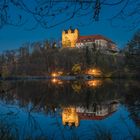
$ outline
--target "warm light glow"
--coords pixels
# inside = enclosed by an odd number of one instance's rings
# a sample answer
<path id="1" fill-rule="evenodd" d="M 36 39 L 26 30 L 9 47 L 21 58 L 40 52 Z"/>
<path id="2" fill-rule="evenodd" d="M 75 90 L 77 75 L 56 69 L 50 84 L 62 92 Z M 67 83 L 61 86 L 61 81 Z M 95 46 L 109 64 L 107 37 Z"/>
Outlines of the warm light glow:
<path id="1" fill-rule="evenodd" d="M 57 84 L 61 85 L 62 84 L 64 83 L 60 80 L 58 80 Z"/>
<path id="2" fill-rule="evenodd" d="M 52 77 L 56 77 L 58 75 L 56 73 L 52 73 L 51 75 Z"/>
<path id="3" fill-rule="evenodd" d="M 57 81 L 58 80 L 54 78 L 50 81 L 52 81 L 52 83 L 56 83 Z"/>
<path id="4" fill-rule="evenodd" d="M 93 68 L 92 73 L 96 73 L 96 70 L 94 69 Z"/>
<path id="5" fill-rule="evenodd" d="M 57 72 L 54 72 L 50 75 L 53 77 L 57 77 L 62 75 L 64 73 L 60 71 Z"/>
<path id="6" fill-rule="evenodd" d="M 64 83 L 60 80 L 55 78 L 52 78 L 51 81 L 52 83 L 60 85 Z"/>
<path id="7" fill-rule="evenodd" d="M 90 69 L 85 73 L 95 76 L 101 76 L 102 73 L 100 69 L 95 68 L 94 69 Z"/>
<path id="8" fill-rule="evenodd" d="M 102 85 L 102 81 L 100 80 L 94 79 L 96 80 L 87 81 L 88 86 L 94 87 L 98 87 Z"/>
<path id="9" fill-rule="evenodd" d="M 61 71 L 59 71 L 57 72 L 59 76 L 63 74 L 63 72 Z"/>

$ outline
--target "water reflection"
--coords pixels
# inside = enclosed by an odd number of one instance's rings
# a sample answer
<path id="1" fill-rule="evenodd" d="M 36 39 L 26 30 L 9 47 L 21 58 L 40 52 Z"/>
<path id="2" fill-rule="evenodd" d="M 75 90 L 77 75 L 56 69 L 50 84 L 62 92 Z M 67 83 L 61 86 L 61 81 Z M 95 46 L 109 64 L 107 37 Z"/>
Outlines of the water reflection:
<path id="1" fill-rule="evenodd" d="M 0 139 L 2 139 L 1 130 L 5 130 L 5 133 L 11 132 L 10 135 L 14 134 L 14 139 L 19 139 L 23 140 L 28 138 L 33 139 L 37 138 L 41 139 L 41 137 L 45 139 L 73 139 L 73 136 L 79 139 L 92 139 L 97 136 L 95 132 L 97 131 L 98 135 L 101 134 L 102 138 L 107 129 L 108 132 L 109 132 L 111 139 L 115 139 L 116 134 L 118 139 L 125 139 L 129 137 L 131 139 L 136 138 L 140 138 L 136 133 L 139 134 L 140 114 L 140 108 L 139 81 L 133 81 L 115 80 L 113 81 L 109 79 L 97 79 L 89 81 L 62 81 L 58 79 L 53 79 L 49 81 L 36 81 L 38 80 L 30 81 L 0 81 Z M 67 124 L 73 130 L 72 132 L 70 128 L 68 135 L 67 128 Z M 120 133 L 113 132 L 117 130 Z M 105 130 L 103 126 L 105 126 L 106 130 Z"/>
<path id="2" fill-rule="evenodd" d="M 87 81 L 87 84 L 88 86 L 96 88 L 101 86 L 103 82 L 102 80 L 97 79 L 93 80 Z"/>
<path id="3" fill-rule="evenodd" d="M 81 82 L 77 81 L 74 81 L 71 86 L 72 86 L 72 89 L 75 90 L 73 91 L 78 93 L 82 90 L 82 86 Z"/>
<path id="4" fill-rule="evenodd" d="M 53 84 L 59 84 L 57 85 L 63 84 L 63 81 L 56 78 L 52 78 L 51 81 Z"/>
<path id="5" fill-rule="evenodd" d="M 77 106 L 76 111 L 78 114 L 80 119 L 89 120 L 101 120 L 109 116 L 116 111 L 117 111 L 117 110 L 119 103 L 118 101 L 112 101 L 108 103 L 95 104 L 97 103 L 95 103 L 87 109 L 88 108 L 82 107 L 78 107 Z"/>
<path id="6" fill-rule="evenodd" d="M 80 120 L 102 120 L 108 117 L 113 114 L 116 110 L 117 111 L 119 104 L 119 102 L 114 100 L 115 101 L 109 101 L 111 102 L 96 104 L 98 103 L 93 103 L 93 105 L 88 107 L 89 108 L 87 108 L 83 106 L 67 107 L 63 108 L 62 115 L 62 124 L 65 125 L 71 126 L 73 125 L 77 127 L 79 126 Z"/>
<path id="7" fill-rule="evenodd" d="M 79 118 L 78 114 L 76 110 L 76 107 L 67 107 L 63 109 L 62 114 L 62 124 L 64 125 L 68 124 L 70 126 L 74 125 L 74 126 L 78 127 L 76 126 L 79 126 Z"/>

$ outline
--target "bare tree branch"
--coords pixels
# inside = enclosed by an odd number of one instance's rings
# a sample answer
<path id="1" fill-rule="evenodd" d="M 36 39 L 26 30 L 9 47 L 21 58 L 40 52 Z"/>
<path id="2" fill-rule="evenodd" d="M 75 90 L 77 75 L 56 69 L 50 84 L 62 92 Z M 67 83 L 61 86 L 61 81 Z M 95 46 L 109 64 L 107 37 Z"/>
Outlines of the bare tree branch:
<path id="1" fill-rule="evenodd" d="M 35 29 L 35 27 L 39 25 L 43 27 L 44 28 L 51 28 L 56 26 L 67 22 L 76 18 L 80 19 L 81 18 L 86 17 L 90 17 L 85 22 L 84 19 L 82 24 L 87 24 L 95 21 L 102 20 L 102 15 L 100 14 L 105 13 L 104 17 L 112 22 L 117 19 L 124 21 L 129 18 L 133 16 L 133 20 L 132 23 L 128 26 L 140 26 L 138 25 L 140 14 L 140 0 L 118 0 L 110 2 L 109 0 L 30 0 L 30 2 L 26 0 L 1 0 L 0 3 L 0 28 L 1 28 L 6 25 L 22 26 L 24 24 L 28 26 L 28 23 L 32 23 L 32 25 L 36 25 L 35 26 L 30 28 L 31 29 Z M 110 9 L 114 10 L 115 11 L 110 11 Z M 114 9 L 118 9 L 117 10 L 116 12 Z M 105 8 L 106 11 L 103 11 Z"/>

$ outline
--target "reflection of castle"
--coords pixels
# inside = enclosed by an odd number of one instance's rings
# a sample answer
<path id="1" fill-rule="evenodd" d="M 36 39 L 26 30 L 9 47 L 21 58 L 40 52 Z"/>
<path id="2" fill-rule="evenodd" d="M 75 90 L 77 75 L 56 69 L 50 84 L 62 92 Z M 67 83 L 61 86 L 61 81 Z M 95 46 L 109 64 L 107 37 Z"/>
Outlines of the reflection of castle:
<path id="1" fill-rule="evenodd" d="M 78 115 L 76 111 L 76 108 L 74 107 L 67 107 L 63 109 L 62 114 L 62 121 L 63 125 L 69 124 L 67 125 L 72 126 L 74 124 L 76 126 L 80 125 L 79 124 L 79 119 Z"/>
<path id="2" fill-rule="evenodd" d="M 71 29 L 67 30 L 64 30 L 62 33 L 62 45 L 63 49 L 65 47 L 70 47 L 75 48 L 73 47 L 81 48 L 85 46 L 93 47 L 95 45 L 98 47 L 95 49 L 106 49 L 114 51 L 117 51 L 117 48 L 115 43 L 111 40 L 101 35 L 94 35 L 84 36 L 80 36 L 79 30 L 77 29 Z"/>
<path id="3" fill-rule="evenodd" d="M 109 116 L 114 112 L 116 111 L 118 106 L 118 102 L 114 101 L 116 102 L 112 102 L 108 104 L 96 104 L 96 103 L 91 107 L 90 107 L 87 109 L 83 107 L 78 107 L 76 108 L 76 112 L 77 112 L 79 117 L 81 118 L 79 119 L 86 120 L 101 120 Z"/>
<path id="4" fill-rule="evenodd" d="M 62 121 L 63 125 L 69 124 L 68 125 L 70 126 L 75 125 L 73 126 L 78 126 L 81 119 L 82 120 L 101 120 L 106 118 L 111 115 L 111 114 L 117 110 L 119 102 L 117 101 L 113 101 L 109 103 L 100 104 L 96 104 L 96 103 L 91 106 L 87 109 L 88 108 L 77 106 L 79 107 L 67 107 L 63 109 L 62 114 Z"/>

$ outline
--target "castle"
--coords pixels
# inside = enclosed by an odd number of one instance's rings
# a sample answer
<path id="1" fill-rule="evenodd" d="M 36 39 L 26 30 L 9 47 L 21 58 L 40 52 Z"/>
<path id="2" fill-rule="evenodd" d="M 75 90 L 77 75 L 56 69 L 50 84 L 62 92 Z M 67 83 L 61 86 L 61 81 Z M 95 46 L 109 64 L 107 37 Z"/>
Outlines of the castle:
<path id="1" fill-rule="evenodd" d="M 65 125 L 71 126 L 73 125 L 77 127 L 79 126 L 80 122 L 80 120 L 102 120 L 108 117 L 113 114 L 113 113 L 117 111 L 119 105 L 119 101 L 115 100 L 113 101 L 112 101 L 101 103 L 99 104 L 95 103 L 89 106 L 88 108 L 83 106 L 76 106 L 64 107 L 62 113 L 62 124 Z"/>
<path id="2" fill-rule="evenodd" d="M 74 29 L 74 30 L 70 28 L 71 29 L 65 30 L 62 32 L 62 47 L 64 48 L 69 47 L 74 48 L 74 47 L 78 48 L 82 48 L 86 46 L 91 47 L 96 46 L 96 49 L 109 50 L 115 51 L 115 52 L 117 51 L 117 47 L 115 43 L 112 40 L 105 37 L 101 35 L 92 35 L 84 36 L 80 36 L 79 30 L 78 29 Z"/>
<path id="3" fill-rule="evenodd" d="M 74 30 L 70 29 L 68 30 L 64 30 L 62 33 L 62 47 L 72 47 L 72 48 L 76 46 L 76 41 L 78 40 L 79 36 L 79 30 L 77 29 Z"/>

